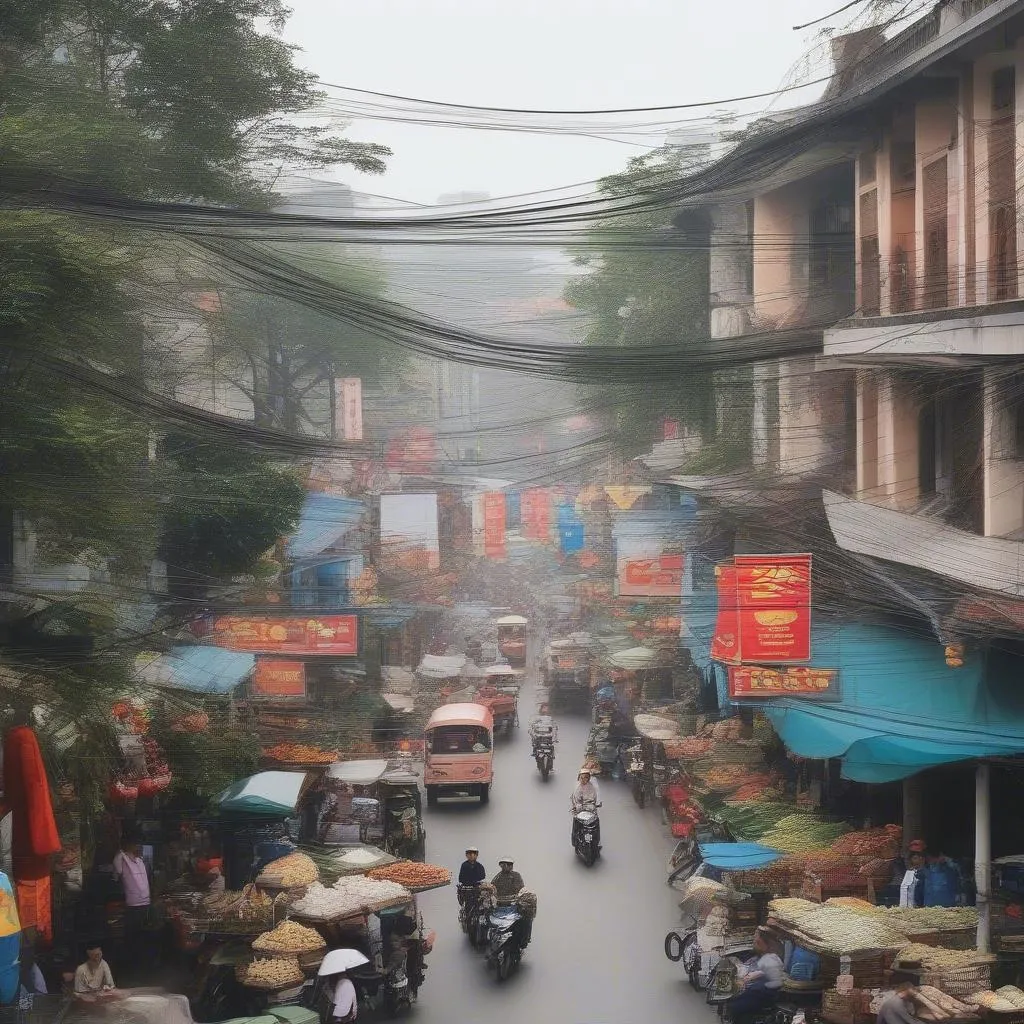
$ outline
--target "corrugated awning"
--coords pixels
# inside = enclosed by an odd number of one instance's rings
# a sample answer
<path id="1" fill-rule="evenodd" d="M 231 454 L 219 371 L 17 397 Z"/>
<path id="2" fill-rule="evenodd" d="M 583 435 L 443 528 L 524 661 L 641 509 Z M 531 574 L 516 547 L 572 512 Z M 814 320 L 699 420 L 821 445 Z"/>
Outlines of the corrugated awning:
<path id="1" fill-rule="evenodd" d="M 314 558 L 335 545 L 349 532 L 357 526 L 366 512 L 366 504 L 355 500 L 315 492 L 306 498 L 298 527 L 287 543 L 287 554 L 290 559 Z"/>
<path id="2" fill-rule="evenodd" d="M 140 681 L 150 685 L 212 695 L 227 695 L 240 685 L 253 671 L 255 664 L 255 654 L 237 652 L 210 645 L 176 646 L 169 652 L 137 668 L 136 675 Z"/>

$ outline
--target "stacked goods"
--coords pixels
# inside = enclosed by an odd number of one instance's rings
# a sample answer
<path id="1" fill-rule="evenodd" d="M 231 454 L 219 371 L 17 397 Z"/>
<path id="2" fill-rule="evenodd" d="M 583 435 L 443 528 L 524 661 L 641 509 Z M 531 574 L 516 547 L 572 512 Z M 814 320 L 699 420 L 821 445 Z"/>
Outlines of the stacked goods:
<path id="1" fill-rule="evenodd" d="M 306 886 L 319 879 L 319 871 L 313 860 L 306 854 L 294 852 L 267 864 L 256 880 L 257 884 L 268 887 L 288 889 Z"/>
<path id="2" fill-rule="evenodd" d="M 892 860 L 898 856 L 902 845 L 902 827 L 894 825 L 888 825 L 878 828 L 850 832 L 836 840 L 832 847 L 834 852 L 854 856 L 886 860 Z"/>
<path id="3" fill-rule="evenodd" d="M 371 912 L 409 902 L 411 894 L 407 888 L 393 881 L 375 880 L 359 876 L 349 876 L 338 879 L 332 886 L 333 891 L 353 900 L 360 901 L 364 909 Z"/>
<path id="4" fill-rule="evenodd" d="M 266 895 L 258 891 L 255 886 L 249 885 L 239 892 L 231 891 L 209 894 L 202 899 L 198 915 L 202 920 L 204 926 L 202 930 L 229 933 L 250 934 L 254 931 L 261 931 L 273 924 L 274 902 Z"/>
<path id="5" fill-rule="evenodd" d="M 762 835 L 759 840 L 762 844 L 787 853 L 807 852 L 831 847 L 846 830 L 845 824 L 828 822 L 809 814 L 793 813 L 777 821 L 774 827 Z"/>
<path id="6" fill-rule="evenodd" d="M 666 757 L 673 760 L 696 760 L 707 756 L 711 751 L 715 742 L 710 738 L 692 736 L 679 739 L 662 741 Z"/>
<path id="7" fill-rule="evenodd" d="M 264 758 L 282 763 L 305 765 L 328 765 L 338 760 L 338 752 L 323 750 L 313 745 L 292 743 L 280 743 L 263 750 Z"/>
<path id="8" fill-rule="evenodd" d="M 953 933 L 970 934 L 976 929 L 978 920 L 977 909 L 972 907 L 957 907 L 951 908 L 929 907 L 927 908 L 877 908 L 892 926 L 900 930 L 909 938 L 916 936 L 930 935 L 947 936 L 944 945 L 949 946 L 949 938 Z"/>
<path id="9" fill-rule="evenodd" d="M 728 884 L 734 888 L 748 892 L 753 891 L 767 892 L 775 896 L 786 896 L 790 893 L 791 874 L 788 868 L 780 861 L 763 868 L 728 873 L 725 877 Z"/>
<path id="10" fill-rule="evenodd" d="M 536 894 L 529 890 L 523 889 L 517 895 L 515 901 L 516 906 L 526 919 L 531 920 L 536 918 L 538 902 Z"/>
<path id="11" fill-rule="evenodd" d="M 283 921 L 271 931 L 264 932 L 253 941 L 252 948 L 257 952 L 288 956 L 314 952 L 326 948 L 326 943 L 319 933 L 294 921 Z"/>
<path id="12" fill-rule="evenodd" d="M 313 883 L 303 897 L 292 905 L 291 912 L 295 916 L 314 921 L 331 921 L 365 914 L 364 901 L 332 888 L 328 888 L 318 883 Z"/>
<path id="13" fill-rule="evenodd" d="M 270 959 L 257 959 L 246 965 L 240 966 L 237 971 L 238 980 L 245 986 L 270 990 L 278 990 L 304 984 L 305 978 L 296 958 L 272 958 Z"/>
<path id="14" fill-rule="evenodd" d="M 898 955 L 897 963 L 902 969 L 919 971 L 922 982 L 931 985 L 952 996 L 967 997 L 976 991 L 991 988 L 991 965 L 997 959 L 993 956 L 980 953 L 976 950 L 952 950 L 918 944 L 912 944 L 903 948 Z"/>
<path id="15" fill-rule="evenodd" d="M 968 998 L 968 1002 L 973 1002 L 983 1010 L 989 1010 L 998 1014 L 1011 1014 L 1024 1008 L 1024 992 L 1012 985 L 1005 985 L 995 991 L 988 989 L 972 993 Z"/>
<path id="16" fill-rule="evenodd" d="M 784 784 L 780 777 L 774 772 L 759 772 L 748 775 L 732 793 L 729 798 L 729 802 L 738 803 L 761 802 L 771 800 L 777 800 L 784 796 Z"/>
<path id="17" fill-rule="evenodd" d="M 831 903 L 819 904 L 796 898 L 774 899 L 769 905 L 769 923 L 788 933 L 802 946 L 813 952 L 834 956 L 839 956 L 868 951 L 896 950 L 906 945 L 905 937 L 895 929 L 880 915 L 865 915 Z"/>
<path id="18" fill-rule="evenodd" d="M 971 1017 L 977 1016 L 977 1004 L 962 1002 L 949 994 L 929 985 L 920 985 L 915 994 L 917 1009 L 916 1016 L 923 1020 L 936 1021 L 960 1020 Z"/>
<path id="19" fill-rule="evenodd" d="M 372 869 L 367 872 L 367 877 L 374 880 L 394 882 L 412 891 L 418 891 L 443 886 L 451 883 L 451 873 L 445 868 L 433 865 L 405 860 Z"/>

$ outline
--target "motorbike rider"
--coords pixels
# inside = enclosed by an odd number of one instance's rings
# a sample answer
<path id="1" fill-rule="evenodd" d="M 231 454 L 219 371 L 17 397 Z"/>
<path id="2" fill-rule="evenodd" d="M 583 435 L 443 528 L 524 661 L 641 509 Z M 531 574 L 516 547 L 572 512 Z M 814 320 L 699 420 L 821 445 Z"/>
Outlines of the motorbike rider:
<path id="1" fill-rule="evenodd" d="M 532 750 L 531 756 L 536 757 L 538 741 L 542 739 L 550 739 L 553 743 L 558 743 L 558 734 L 557 723 L 549 713 L 547 703 L 540 705 L 539 714 L 530 721 L 529 734 L 531 738 Z"/>
<path id="2" fill-rule="evenodd" d="M 478 861 L 479 851 L 475 846 L 469 846 L 465 852 L 466 860 L 461 864 L 458 880 L 458 886 L 471 886 L 478 890 L 480 885 L 486 878 L 486 871 L 483 865 Z M 460 904 L 464 901 L 464 896 L 460 892 L 459 897 Z"/>
<path id="3" fill-rule="evenodd" d="M 585 768 L 579 772 L 577 785 L 572 793 L 571 800 L 572 827 L 571 841 L 574 848 L 576 844 L 578 827 L 575 816 L 582 810 L 588 807 L 596 808 L 600 803 L 598 786 L 593 780 L 589 771 Z M 595 824 L 595 837 L 598 849 L 600 849 L 600 825 L 599 820 Z"/>
<path id="4" fill-rule="evenodd" d="M 514 870 L 514 860 L 510 857 L 504 857 L 499 860 L 499 872 L 491 879 L 491 885 L 496 889 L 496 898 L 499 905 L 510 905 L 514 899 L 526 886 L 520 873 Z M 532 922 L 524 917 L 520 921 L 518 925 L 520 945 L 524 948 L 529 943 L 532 932 Z"/>

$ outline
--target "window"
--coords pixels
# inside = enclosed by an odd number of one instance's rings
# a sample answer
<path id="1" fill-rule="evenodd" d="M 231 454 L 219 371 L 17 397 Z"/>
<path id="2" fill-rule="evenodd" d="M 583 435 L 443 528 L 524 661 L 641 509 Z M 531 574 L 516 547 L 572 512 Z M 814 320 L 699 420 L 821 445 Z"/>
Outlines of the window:
<path id="1" fill-rule="evenodd" d="M 490 750 L 490 737 L 486 729 L 480 727 L 454 726 L 440 726 L 432 731 L 430 739 L 431 745 L 430 750 L 431 754 L 438 755 L 485 753 Z"/>

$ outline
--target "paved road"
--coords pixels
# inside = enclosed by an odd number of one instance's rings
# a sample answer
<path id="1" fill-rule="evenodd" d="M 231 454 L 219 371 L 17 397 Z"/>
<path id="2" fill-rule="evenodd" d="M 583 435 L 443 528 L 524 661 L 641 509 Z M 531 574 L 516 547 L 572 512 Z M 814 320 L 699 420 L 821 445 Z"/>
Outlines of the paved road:
<path id="1" fill-rule="evenodd" d="M 569 840 L 568 800 L 585 748 L 590 723 L 583 717 L 559 716 L 559 742 L 554 775 L 544 784 L 531 757 L 526 727 L 534 705 L 533 690 L 524 689 L 520 705 L 523 727 L 510 739 L 497 740 L 495 778 L 490 805 L 482 807 L 475 801 L 443 801 L 426 815 L 428 860 L 457 869 L 467 845 L 477 845 L 489 876 L 497 870 L 497 857 L 512 854 L 528 888 L 538 892 L 539 906 L 532 942 L 516 975 L 501 985 L 486 967 L 482 955 L 473 952 L 458 925 L 454 886 L 424 895 L 420 903 L 427 925 L 438 933 L 426 981 L 413 1015 L 417 1024 L 450 1024 L 455 1021 L 507 1024 L 544 1020 L 564 1024 L 710 1024 L 716 1018 L 663 954 L 663 935 L 678 921 L 677 896 L 665 884 L 664 867 L 670 847 L 654 810 L 638 810 L 624 782 L 601 782 L 603 858 L 590 870 L 577 860 Z"/>

